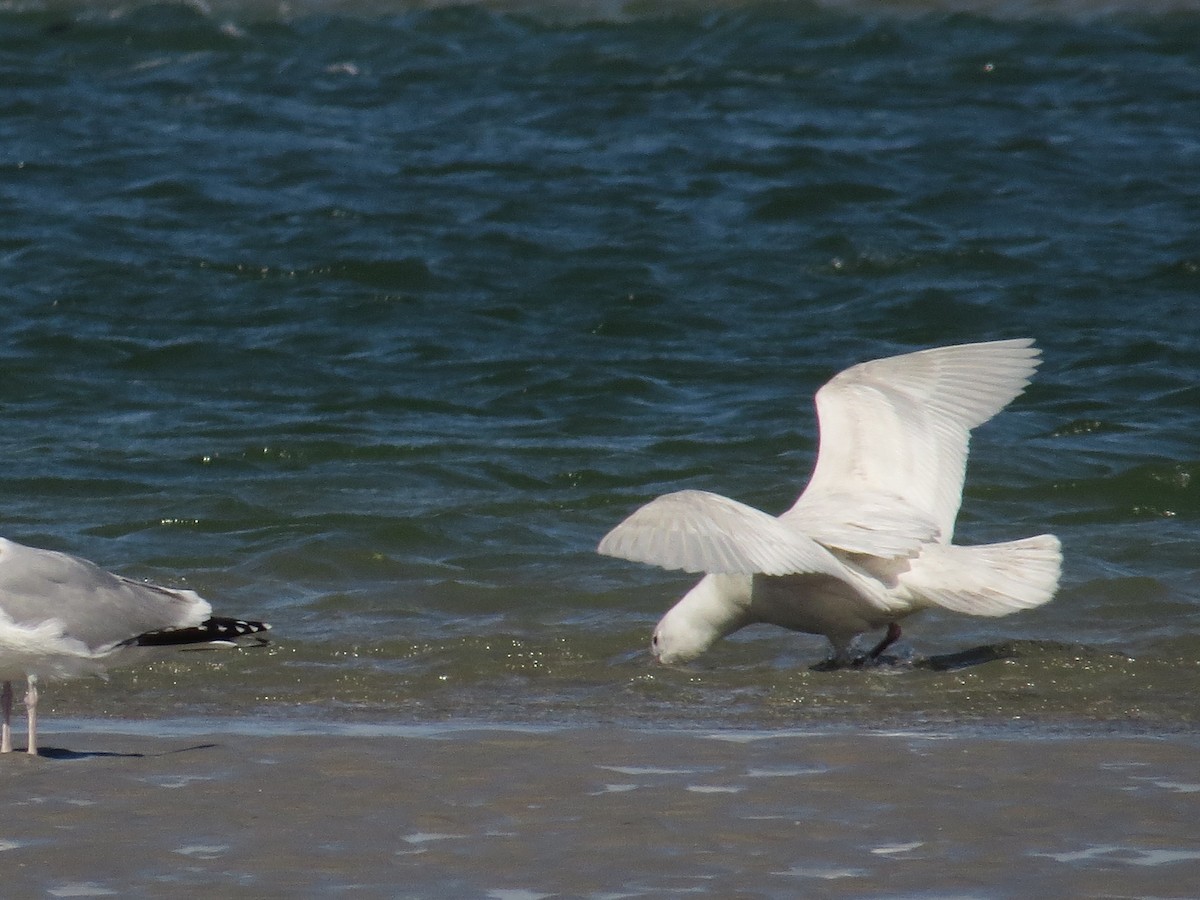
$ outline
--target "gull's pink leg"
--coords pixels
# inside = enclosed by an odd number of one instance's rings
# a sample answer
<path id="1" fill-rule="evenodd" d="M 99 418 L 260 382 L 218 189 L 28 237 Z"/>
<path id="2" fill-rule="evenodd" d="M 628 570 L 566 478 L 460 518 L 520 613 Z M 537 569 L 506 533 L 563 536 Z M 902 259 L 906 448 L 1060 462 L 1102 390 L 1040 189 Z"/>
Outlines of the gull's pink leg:
<path id="1" fill-rule="evenodd" d="M 7 753 L 12 751 L 11 721 L 12 701 L 12 687 L 11 682 L 5 681 L 0 689 L 0 712 L 2 712 L 2 725 L 0 725 L 0 753 Z"/>
<path id="2" fill-rule="evenodd" d="M 38 695 L 36 684 L 38 678 L 34 675 L 29 675 L 27 681 L 27 688 L 25 699 L 28 721 L 27 744 L 27 752 L 32 755 L 37 755 L 37 742 L 36 727 L 37 721 L 36 710 Z"/>
<path id="3" fill-rule="evenodd" d="M 896 642 L 901 636 L 901 628 L 897 623 L 893 622 L 889 624 L 887 632 L 883 639 L 873 648 L 869 655 L 870 659 L 874 660 L 879 658 L 883 651 Z"/>

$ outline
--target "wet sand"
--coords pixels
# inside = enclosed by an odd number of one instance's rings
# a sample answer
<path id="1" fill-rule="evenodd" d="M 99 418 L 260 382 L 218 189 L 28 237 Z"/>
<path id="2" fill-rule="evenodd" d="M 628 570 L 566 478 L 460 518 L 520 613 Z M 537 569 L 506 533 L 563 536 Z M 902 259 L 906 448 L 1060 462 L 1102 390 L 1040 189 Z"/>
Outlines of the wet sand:
<path id="1" fill-rule="evenodd" d="M 706 896 L 713 897 L 1194 897 L 1200 894 L 1200 769 L 1195 736 L 943 736 L 903 734 L 651 731 L 598 727 L 540 730 L 460 727 L 328 734 L 220 733 L 158 735 L 111 730 L 47 731 L 40 758 L 18 753 L 0 758 L 5 814 L 0 830 L 4 896 L 245 897 L 324 896 L 485 898 Z"/>

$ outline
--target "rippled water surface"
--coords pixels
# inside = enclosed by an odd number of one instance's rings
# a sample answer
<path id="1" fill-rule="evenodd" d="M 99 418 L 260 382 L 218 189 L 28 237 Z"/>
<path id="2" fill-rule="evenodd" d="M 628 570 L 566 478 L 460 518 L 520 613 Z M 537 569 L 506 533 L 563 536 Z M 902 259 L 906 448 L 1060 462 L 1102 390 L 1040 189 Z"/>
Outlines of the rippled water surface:
<path id="1" fill-rule="evenodd" d="M 1077 4 L 810 4 L 358 6 L 4 4 L 0 29 L 0 528 L 9 538 L 84 555 L 124 574 L 192 587 L 232 614 L 269 618 L 278 638 L 268 652 L 113 673 L 111 681 L 52 685 L 42 694 L 49 714 L 345 719 L 700 723 L 768 727 L 862 724 L 1194 731 L 1200 676 L 1200 493 L 1200 331 L 1194 311 L 1200 285 L 1200 16 L 1186 4 Z M 937 344 L 1035 336 L 1046 358 L 1032 389 L 976 435 L 958 536 L 966 542 L 1057 532 L 1067 553 L 1062 593 L 1049 607 L 997 621 L 928 614 L 906 627 L 907 665 L 870 672 L 812 672 L 827 650 L 818 638 L 750 628 L 689 669 L 654 668 L 646 651 L 650 627 L 690 580 L 594 555 L 597 539 L 638 504 L 670 489 L 711 489 L 779 513 L 807 480 L 816 441 L 811 394 L 836 371 L 857 361 Z"/>

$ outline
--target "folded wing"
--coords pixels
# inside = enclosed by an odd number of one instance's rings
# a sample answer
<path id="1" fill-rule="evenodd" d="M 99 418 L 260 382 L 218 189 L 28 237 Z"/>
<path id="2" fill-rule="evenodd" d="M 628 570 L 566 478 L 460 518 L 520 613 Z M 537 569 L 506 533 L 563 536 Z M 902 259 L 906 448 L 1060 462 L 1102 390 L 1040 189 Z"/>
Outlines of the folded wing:
<path id="1" fill-rule="evenodd" d="M 64 553 L 29 547 L 0 538 L 0 609 L 14 625 L 29 628 L 53 621 L 66 637 L 80 642 L 93 651 L 112 646 L 146 631 L 199 625 L 211 615 L 211 606 L 193 591 L 169 589 L 129 580 L 103 570 L 90 562 Z"/>

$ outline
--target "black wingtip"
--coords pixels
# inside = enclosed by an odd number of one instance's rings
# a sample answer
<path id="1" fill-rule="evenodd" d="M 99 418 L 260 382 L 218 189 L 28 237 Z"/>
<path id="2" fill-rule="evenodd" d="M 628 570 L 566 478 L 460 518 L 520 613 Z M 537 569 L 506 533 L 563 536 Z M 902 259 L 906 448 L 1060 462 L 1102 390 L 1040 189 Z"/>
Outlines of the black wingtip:
<path id="1" fill-rule="evenodd" d="M 163 629 L 144 633 L 124 642 L 121 646 L 154 647 L 178 647 L 182 649 L 202 649 L 206 647 L 265 646 L 270 641 L 262 634 L 272 628 L 268 623 L 223 617 L 213 617 L 198 626 Z M 241 642 L 246 637 L 252 637 L 251 641 Z"/>

